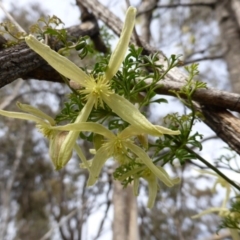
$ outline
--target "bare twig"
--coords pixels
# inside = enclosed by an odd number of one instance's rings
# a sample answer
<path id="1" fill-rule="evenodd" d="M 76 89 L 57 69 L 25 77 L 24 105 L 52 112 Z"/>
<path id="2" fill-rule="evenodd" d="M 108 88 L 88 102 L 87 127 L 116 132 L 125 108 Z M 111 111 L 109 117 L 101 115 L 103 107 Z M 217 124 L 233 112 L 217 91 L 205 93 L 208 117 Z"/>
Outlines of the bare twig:
<path id="1" fill-rule="evenodd" d="M 145 14 L 154 10 L 154 9 L 161 8 L 170 8 L 187 7 L 208 7 L 214 9 L 216 5 L 217 2 L 215 0 L 214 2 L 204 3 L 199 2 L 195 3 L 185 3 L 169 4 L 160 4 L 154 7 L 153 6 L 146 9 L 142 11 L 139 11 L 137 15 L 137 16 L 141 16 L 139 15 Z"/>
<path id="2" fill-rule="evenodd" d="M 10 13 L 6 10 L 1 1 L 0 2 L 0 7 L 6 15 L 9 20 L 15 25 L 20 32 L 22 32 L 26 33 L 26 31 L 21 27 Z"/>
<path id="3" fill-rule="evenodd" d="M 138 46 L 142 46 L 141 43 L 141 41 L 137 33 L 135 25 L 133 29 L 133 34 L 136 42 Z M 126 3 L 127 7 L 131 6 L 130 1 L 128 0 L 126 0 Z"/>
<path id="4" fill-rule="evenodd" d="M 24 82 L 23 80 L 19 80 L 12 90 L 11 95 L 10 95 L 4 99 L 4 100 L 0 105 L 0 109 L 4 109 L 5 108 L 9 105 L 11 104 L 11 103 L 16 97 L 19 93 L 20 88 L 23 86 Z"/>
<path id="5" fill-rule="evenodd" d="M 151 36 L 150 26 L 152 18 L 153 12 L 153 11 L 156 7 L 158 2 L 158 0 L 142 0 L 141 3 L 138 8 L 138 12 L 144 11 L 146 13 L 142 14 L 141 23 L 141 35 L 144 41 L 148 43 L 150 42 Z M 147 9 L 153 9 L 150 11 L 145 11 Z M 142 46 L 140 45 L 138 44 L 138 46 Z"/>
<path id="6" fill-rule="evenodd" d="M 169 8 L 184 7 L 207 7 L 214 8 L 216 6 L 217 2 L 218 1 L 213 1 L 215 2 L 204 3 L 200 2 L 192 3 L 184 3 L 170 4 L 162 5 L 162 4 L 157 6 L 157 8 Z"/>
<path id="7" fill-rule="evenodd" d="M 183 64 L 184 65 L 190 64 L 202 61 L 213 60 L 223 59 L 223 55 L 218 55 L 220 56 L 208 56 L 200 58 L 198 58 L 190 60 L 184 61 Z"/>
<path id="8" fill-rule="evenodd" d="M 50 238 L 52 233 L 55 229 L 59 228 L 65 224 L 66 224 L 69 219 L 75 215 L 78 209 L 77 207 L 76 209 L 72 210 L 68 215 L 61 219 L 61 221 L 51 228 L 40 240 L 46 240 Z"/>

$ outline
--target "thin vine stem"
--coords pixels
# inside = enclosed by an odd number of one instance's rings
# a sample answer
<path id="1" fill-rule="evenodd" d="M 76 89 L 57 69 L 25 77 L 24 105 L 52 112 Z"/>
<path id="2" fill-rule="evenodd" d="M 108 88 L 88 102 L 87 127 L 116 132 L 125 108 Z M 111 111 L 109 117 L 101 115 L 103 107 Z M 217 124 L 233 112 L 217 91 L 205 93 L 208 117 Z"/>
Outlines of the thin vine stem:
<path id="1" fill-rule="evenodd" d="M 185 149 L 189 152 L 195 155 L 198 160 L 199 160 L 203 163 L 208 167 L 211 169 L 224 179 L 230 184 L 236 188 L 236 189 L 240 191 L 240 186 L 238 186 L 235 182 L 230 179 L 224 174 L 214 166 L 202 157 L 195 152 L 190 148 L 186 146 L 185 145 Z"/>

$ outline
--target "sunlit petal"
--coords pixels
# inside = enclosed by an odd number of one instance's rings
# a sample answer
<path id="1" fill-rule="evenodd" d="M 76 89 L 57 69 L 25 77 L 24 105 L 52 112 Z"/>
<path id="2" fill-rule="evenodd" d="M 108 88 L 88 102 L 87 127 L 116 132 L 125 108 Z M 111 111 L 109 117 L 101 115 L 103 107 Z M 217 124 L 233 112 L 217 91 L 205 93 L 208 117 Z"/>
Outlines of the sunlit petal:
<path id="1" fill-rule="evenodd" d="M 49 125 L 49 124 L 40 118 L 37 117 L 30 114 L 18 112 L 14 112 L 8 111 L 0 110 L 0 115 L 7 117 L 14 118 L 18 119 L 27 120 L 33 121 L 41 125 Z"/>
<path id="2" fill-rule="evenodd" d="M 147 207 L 150 208 L 152 208 L 154 205 L 157 194 L 158 188 L 157 179 L 155 175 L 151 174 L 149 174 L 149 176 L 143 178 L 148 182 L 148 193 L 149 191 L 148 196 L 149 196 L 148 199 Z"/>
<path id="3" fill-rule="evenodd" d="M 69 124 L 62 126 L 51 127 L 51 129 L 59 130 L 64 131 L 75 131 L 79 132 L 84 131 L 96 133 L 106 137 L 110 139 L 115 138 L 115 136 L 111 131 L 100 124 L 99 123 L 87 122 L 82 122 L 78 123 L 75 123 Z"/>
<path id="4" fill-rule="evenodd" d="M 139 129 L 134 126 L 131 125 L 127 127 L 119 133 L 119 137 L 123 139 L 132 138 L 130 137 L 135 136 L 139 135 Z"/>
<path id="5" fill-rule="evenodd" d="M 158 136 L 162 135 L 166 132 L 165 128 L 160 128 L 150 123 L 144 115 L 140 113 L 140 111 L 130 102 L 126 99 L 116 94 L 112 94 L 108 96 L 103 96 L 105 102 L 113 111 L 114 112 L 125 121 L 129 123 L 137 129 L 139 130 L 139 134 L 146 133 L 144 134 L 149 134 L 154 136 Z M 180 131 L 173 131 L 169 129 L 168 128 L 167 134 L 177 135 L 180 134 Z"/>
<path id="6" fill-rule="evenodd" d="M 62 56 L 54 51 L 48 46 L 44 44 L 37 40 L 34 36 L 30 35 L 24 38 L 28 46 L 37 53 L 44 59 L 56 70 L 61 74 L 66 77 L 78 83 L 82 86 L 85 86 L 87 81 L 89 81 L 89 76 L 78 67 L 72 62 L 65 57 Z"/>
<path id="7" fill-rule="evenodd" d="M 126 16 L 120 38 L 117 45 L 115 49 L 111 55 L 105 75 L 107 80 L 110 81 L 114 75 L 115 75 L 124 59 L 129 43 L 131 37 L 135 22 L 136 10 L 134 7 L 129 7 L 127 11 Z"/>
<path id="8" fill-rule="evenodd" d="M 69 156 L 73 149 L 75 143 L 79 135 L 80 131 L 70 131 L 67 135 L 63 143 L 59 153 L 59 157 L 58 164 L 59 162 L 59 167 L 62 167 L 66 165 L 69 160 Z M 75 123 L 86 122 L 89 116 L 92 109 L 94 103 L 94 99 L 93 98 L 89 98 L 87 103 L 86 103 L 84 107 L 81 111 L 79 115 L 75 121 Z"/>

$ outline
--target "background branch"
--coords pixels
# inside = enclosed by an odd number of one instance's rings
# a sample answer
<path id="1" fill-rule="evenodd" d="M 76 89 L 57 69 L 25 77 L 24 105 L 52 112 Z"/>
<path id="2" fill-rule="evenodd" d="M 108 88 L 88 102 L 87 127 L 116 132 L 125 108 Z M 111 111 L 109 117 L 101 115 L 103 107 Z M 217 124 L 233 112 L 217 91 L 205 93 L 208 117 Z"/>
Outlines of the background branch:
<path id="1" fill-rule="evenodd" d="M 33 51 L 23 42 L 15 46 L 0 51 L 0 73 L 1 71 L 0 80 L 0 88 L 12 82 L 18 78 L 29 79 L 33 78 L 40 80 L 45 80 L 57 82 L 63 82 L 61 77 L 58 72 L 51 67 L 37 54 Z M 99 47 L 98 42 L 96 38 L 99 34 L 99 29 L 96 21 L 92 17 L 92 20 L 88 20 L 80 25 L 73 26 L 67 29 L 69 36 L 79 38 L 79 37 L 88 35 L 94 39 L 96 44 L 95 47 L 97 48 Z M 62 45 L 58 45 L 54 47 L 57 51 Z M 101 51 L 107 50 L 101 48 Z"/>
<path id="2" fill-rule="evenodd" d="M 215 8 L 216 4 L 215 0 L 214 2 L 204 3 L 199 2 L 193 3 L 185 3 L 169 4 L 161 4 L 154 6 L 150 6 L 146 8 L 145 9 L 138 12 L 137 17 L 138 17 L 143 14 L 145 14 L 151 12 L 155 9 L 160 8 L 170 8 L 187 7 L 209 7 L 213 9 Z"/>

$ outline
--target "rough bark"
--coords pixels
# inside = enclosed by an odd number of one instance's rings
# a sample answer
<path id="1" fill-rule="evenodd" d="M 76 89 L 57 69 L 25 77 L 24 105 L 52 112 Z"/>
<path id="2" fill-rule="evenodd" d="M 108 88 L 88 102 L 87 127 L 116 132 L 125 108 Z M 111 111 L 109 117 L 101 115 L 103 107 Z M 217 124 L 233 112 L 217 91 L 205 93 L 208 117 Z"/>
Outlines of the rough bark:
<path id="1" fill-rule="evenodd" d="M 42 80 L 47 80 L 57 82 L 62 82 L 61 76 L 51 67 L 37 54 L 30 49 L 24 42 L 23 42 L 15 46 L 0 51 L 0 88 L 12 82 L 18 78 L 28 79 L 32 78 Z M 69 36 L 79 38 L 79 37 L 87 35 L 91 37 L 95 43 L 96 48 L 101 51 L 106 52 L 106 48 L 104 48 L 99 37 L 99 30 L 96 19 L 92 18 L 87 20 L 81 24 L 67 29 Z M 59 44 L 54 47 L 56 51 L 58 49 L 62 46 Z"/>
<path id="2" fill-rule="evenodd" d="M 235 13 L 237 12 L 232 8 L 236 6 L 236 2 L 232 0 L 217 0 L 216 14 L 220 29 L 221 33 L 221 38 L 223 46 L 224 52 L 224 59 L 226 62 L 229 73 L 229 77 L 232 87 L 234 93 L 240 93 L 240 56 L 239 52 L 240 46 L 240 30 L 238 22 L 238 18 Z"/>
<path id="3" fill-rule="evenodd" d="M 229 145 L 229 146 L 240 154 L 239 148 L 240 138 L 240 133 L 239 131 L 240 127 L 240 123 L 239 118 L 235 117 L 233 114 L 226 110 L 219 108 L 215 108 L 204 106 L 200 108 L 205 118 L 204 121 L 217 135 L 220 138 Z"/>
<path id="4" fill-rule="evenodd" d="M 238 0 L 232 0 L 231 4 L 232 6 L 232 8 L 234 12 L 239 28 L 240 26 L 240 1 Z"/>
<path id="5" fill-rule="evenodd" d="M 196 101 L 202 105 L 225 109 L 238 112 L 240 113 L 240 95 L 235 93 L 230 93 L 225 91 L 221 91 L 216 89 L 210 88 L 206 88 L 208 89 L 199 89 L 194 92 L 192 98 L 193 96 L 194 101 Z M 155 90 L 159 94 L 163 94 L 173 96 L 177 96 L 171 91 L 179 91 L 184 85 L 184 83 L 177 82 L 168 80 L 163 80 L 158 83 L 159 87 Z M 183 99 L 187 96 L 181 95 L 180 95 Z"/>
<path id="6" fill-rule="evenodd" d="M 144 12 L 141 16 L 141 36 L 144 40 L 146 42 L 150 43 L 151 35 L 150 27 L 152 18 L 153 11 L 157 6 L 158 0 L 142 0 L 142 1 L 139 7 L 138 8 L 138 12 Z M 153 9 L 150 11 L 145 11 L 148 9 Z"/>

